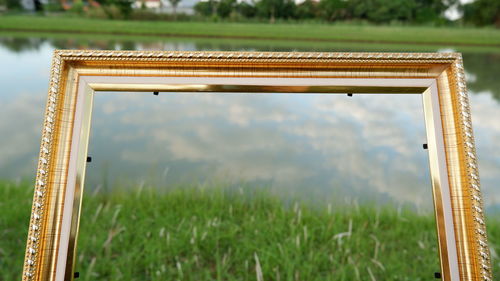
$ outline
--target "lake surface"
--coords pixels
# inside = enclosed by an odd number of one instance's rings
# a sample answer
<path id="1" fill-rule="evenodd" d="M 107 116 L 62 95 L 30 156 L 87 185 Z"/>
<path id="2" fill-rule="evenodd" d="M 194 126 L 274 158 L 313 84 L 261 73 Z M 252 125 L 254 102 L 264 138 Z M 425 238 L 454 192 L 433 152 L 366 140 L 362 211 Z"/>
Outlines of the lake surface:
<path id="1" fill-rule="evenodd" d="M 93 160 L 88 166 L 86 184 L 88 190 L 109 190 L 138 186 L 156 186 L 163 188 L 185 184 L 238 186 L 249 185 L 267 187 L 277 194 L 289 194 L 310 200 L 369 201 L 411 206 L 426 212 L 432 209 L 427 152 L 422 146 L 426 141 L 421 99 L 419 95 L 356 95 L 352 96 L 309 94 L 305 95 L 165 93 L 158 96 L 144 93 L 98 93 L 95 100 L 89 153 Z M 54 35 L 37 36 L 20 34 L 0 34 L 0 79 L 3 89 L 0 93 L 0 136 L 0 178 L 12 180 L 32 179 L 35 170 L 52 53 L 55 48 L 72 48 L 193 51 L 200 50 L 285 51 L 462 51 L 471 97 L 471 105 L 485 204 L 489 213 L 500 212 L 500 81 L 500 51 L 440 46 L 377 45 L 348 43 L 284 42 L 216 39 L 140 38 L 130 39 L 88 36 Z"/>

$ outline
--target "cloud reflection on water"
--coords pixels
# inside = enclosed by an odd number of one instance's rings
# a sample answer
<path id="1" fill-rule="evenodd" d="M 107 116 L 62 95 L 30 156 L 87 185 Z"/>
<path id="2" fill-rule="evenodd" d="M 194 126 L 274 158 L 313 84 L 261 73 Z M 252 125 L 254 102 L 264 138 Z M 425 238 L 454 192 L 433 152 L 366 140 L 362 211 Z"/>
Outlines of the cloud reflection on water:
<path id="1" fill-rule="evenodd" d="M 356 96 L 352 98 L 324 96 L 267 97 L 259 95 L 226 98 L 222 95 L 172 95 L 167 102 L 159 102 L 164 96 L 147 98 L 138 94 L 98 102 L 94 117 L 95 165 L 91 165 L 89 176 L 95 183 L 103 180 L 106 176 L 118 178 L 124 175 L 138 179 L 160 174 L 160 181 L 179 181 L 202 180 L 208 175 L 234 181 L 251 181 L 289 188 L 294 186 L 302 191 L 311 186 L 305 194 L 333 194 L 334 187 L 350 197 L 360 193 L 382 200 L 413 201 L 425 206 L 430 200 L 426 153 L 420 149 L 424 140 L 420 101 L 395 98 Z M 12 51 L 19 44 L 0 46 L 0 80 L 3 86 L 0 96 L 1 107 L 0 116 L 0 177 L 10 179 L 33 176 L 38 152 L 42 114 L 44 109 L 50 61 L 53 48 L 79 47 L 80 41 L 74 41 L 75 47 L 56 40 L 30 40 L 22 50 Z M 482 60 L 499 60 L 495 55 L 465 54 L 464 59 L 471 88 L 483 91 L 470 96 L 485 203 L 491 209 L 500 210 L 500 193 L 496 185 L 500 180 L 500 119 L 500 104 L 493 98 L 499 95 L 490 69 L 482 72 Z M 201 47 L 194 43 L 181 41 L 171 43 L 135 43 L 132 47 L 126 43 L 102 41 L 106 48 L 164 49 L 195 50 Z M 222 49 L 216 46 L 204 46 L 203 49 Z M 113 164 L 113 159 L 121 159 Z"/>
<path id="2" fill-rule="evenodd" d="M 109 164 L 121 170 L 121 177 L 131 176 L 139 165 L 164 167 L 177 171 L 166 182 L 171 184 L 187 179 L 194 174 L 202 181 L 218 178 L 272 185 L 275 189 L 309 195 L 315 193 L 322 198 L 334 196 L 360 197 L 365 200 L 416 204 L 430 209 L 431 202 L 426 152 L 421 148 L 425 135 L 420 99 L 419 95 L 355 95 L 352 99 L 342 95 L 198 94 L 163 94 L 158 97 L 119 93 L 99 93 L 96 98 L 91 149 L 99 150 L 99 146 L 113 147 L 112 152 L 108 149 L 106 159 L 120 159 L 117 163 Z M 89 171 L 89 179 L 93 169 L 100 169 L 97 161 Z"/>

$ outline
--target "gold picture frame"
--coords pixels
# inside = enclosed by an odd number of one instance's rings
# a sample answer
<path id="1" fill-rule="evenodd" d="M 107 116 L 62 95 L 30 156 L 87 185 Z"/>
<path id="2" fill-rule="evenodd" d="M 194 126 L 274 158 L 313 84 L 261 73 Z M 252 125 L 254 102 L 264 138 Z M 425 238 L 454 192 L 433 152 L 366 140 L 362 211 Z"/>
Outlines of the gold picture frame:
<path id="1" fill-rule="evenodd" d="M 185 92 L 337 93 L 410 93 L 422 95 L 424 109 L 442 276 L 442 280 L 492 280 L 489 251 L 483 209 L 465 78 L 461 55 L 456 53 L 344 53 L 204 52 L 56 50 L 53 57 L 48 98 L 44 120 L 40 153 L 23 272 L 23 281 L 39 280 L 48 281 L 73 280 L 73 272 L 90 127 L 94 91 Z"/>

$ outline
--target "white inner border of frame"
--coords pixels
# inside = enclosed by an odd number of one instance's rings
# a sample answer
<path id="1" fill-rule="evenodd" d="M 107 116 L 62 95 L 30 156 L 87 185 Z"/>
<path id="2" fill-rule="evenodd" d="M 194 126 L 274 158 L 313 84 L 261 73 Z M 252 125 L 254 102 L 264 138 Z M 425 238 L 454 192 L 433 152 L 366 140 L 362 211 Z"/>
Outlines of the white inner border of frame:
<path id="1" fill-rule="evenodd" d="M 82 133 L 82 125 L 85 99 L 84 95 L 90 84 L 95 83 L 121 85 L 187 85 L 239 85 L 262 86 L 347 86 L 385 87 L 425 87 L 431 89 L 432 109 L 435 125 L 435 134 L 437 138 L 437 149 L 443 208 L 450 272 L 450 280 L 459 280 L 458 260 L 451 204 L 451 200 L 445 154 L 443 134 L 437 84 L 435 79 L 363 78 L 265 78 L 233 77 L 138 77 L 116 76 L 79 76 L 77 98 L 70 156 L 65 199 L 59 248 L 57 259 L 56 276 L 56 281 L 64 281 L 73 207 L 75 192 L 76 173 L 78 150 Z"/>

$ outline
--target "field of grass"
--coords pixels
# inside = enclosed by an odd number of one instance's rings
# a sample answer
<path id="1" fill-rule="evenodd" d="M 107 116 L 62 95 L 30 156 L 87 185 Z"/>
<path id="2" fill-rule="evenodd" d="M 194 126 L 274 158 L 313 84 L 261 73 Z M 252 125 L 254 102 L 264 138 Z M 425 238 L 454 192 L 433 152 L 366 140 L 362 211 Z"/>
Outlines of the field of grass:
<path id="1" fill-rule="evenodd" d="M 125 35 L 180 36 L 254 39 L 291 40 L 311 41 L 311 45 L 316 41 L 338 41 L 357 42 L 390 43 L 433 44 L 452 46 L 462 45 L 500 47 L 500 30 L 489 28 L 459 28 L 437 27 L 385 26 L 343 24 L 297 23 L 281 23 L 277 24 L 257 23 L 203 22 L 163 22 L 103 20 L 80 18 L 28 16 L 11 16 L 0 16 L 0 31 L 64 32 L 79 33 L 91 33 Z"/>
<path id="2" fill-rule="evenodd" d="M 85 194 L 76 270 L 80 272 L 80 280 L 287 280 L 291 281 L 306 280 L 432 280 L 434 272 L 439 271 L 433 215 L 418 215 L 410 210 L 397 210 L 391 207 L 376 208 L 372 206 L 325 206 L 312 208 L 295 201 L 284 202 L 265 192 L 246 189 L 202 189 L 198 187 L 175 188 L 163 193 L 151 189 Z M 0 183 L 0 280 L 16 280 L 20 277 L 32 191 L 28 184 Z M 489 231 L 491 242 L 497 242 L 495 249 L 499 251 L 500 220 L 489 220 Z M 496 275 L 500 274 L 497 264 Z"/>

